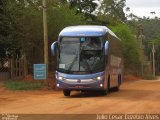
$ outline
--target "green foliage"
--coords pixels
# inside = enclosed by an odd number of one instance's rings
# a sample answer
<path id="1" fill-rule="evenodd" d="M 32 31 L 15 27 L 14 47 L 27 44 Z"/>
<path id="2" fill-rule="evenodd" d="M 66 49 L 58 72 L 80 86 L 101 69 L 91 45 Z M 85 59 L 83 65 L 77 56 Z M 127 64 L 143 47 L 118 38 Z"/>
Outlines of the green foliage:
<path id="1" fill-rule="evenodd" d="M 68 0 L 68 5 L 70 9 L 74 9 L 76 11 L 76 15 L 83 14 L 83 18 L 84 17 L 87 24 L 100 24 L 101 22 L 97 20 L 97 18 L 96 11 L 98 7 L 98 3 L 96 3 L 100 0 L 97 1 L 91 0 Z"/>
<path id="2" fill-rule="evenodd" d="M 19 47 L 20 42 L 15 37 L 15 36 L 17 33 L 14 27 L 14 25 L 10 17 L 10 14 L 8 14 L 7 3 L 6 1 L 3 1 L 3 4 L 0 4 L 0 12 L 1 10 L 0 15 L 0 57 L 2 58 L 6 57 L 17 56 L 19 53 L 20 45 Z"/>
<path id="3" fill-rule="evenodd" d="M 30 64 L 40 62 L 42 62 L 43 58 L 42 60 L 43 53 L 41 48 L 43 47 L 43 29 L 42 16 L 42 12 L 38 7 L 39 5 L 28 0 L 29 2 L 26 1 L 26 2 L 22 0 L 17 2 L 14 0 L 6 2 L 6 6 L 7 12 L 10 18 L 11 22 L 14 27 L 14 29 L 11 33 L 15 36 L 12 38 L 14 42 L 20 49 L 20 54 L 23 55 L 25 54 L 29 63 Z M 16 42 L 17 41 L 19 42 Z M 17 44 L 18 43 L 20 44 Z"/>
<path id="4" fill-rule="evenodd" d="M 148 80 L 157 80 L 157 77 L 154 76 L 150 74 L 146 75 L 145 76 L 144 74 L 143 79 Z"/>
<path id="5" fill-rule="evenodd" d="M 112 17 L 108 15 L 98 14 L 97 19 L 97 24 L 98 22 L 102 25 L 107 26 L 114 26 L 122 22 L 119 21 L 119 20 Z"/>
<path id="6" fill-rule="evenodd" d="M 119 1 L 115 0 L 103 0 L 101 4 L 101 6 L 99 10 L 99 15 L 105 15 L 108 19 L 109 17 L 109 21 L 111 19 L 114 21 L 124 21 L 126 20 L 124 11 L 123 10 L 124 6 L 125 8 L 125 1 L 127 0 L 117 0 Z"/>
<path id="7" fill-rule="evenodd" d="M 144 20 L 144 18 L 142 21 L 138 21 L 143 25 L 144 29 L 144 34 L 146 38 L 146 40 L 150 40 L 154 39 L 157 35 L 158 34 L 160 33 L 160 27 L 159 29 L 160 24 L 160 20 L 158 19 L 148 19 Z"/>
<path id="8" fill-rule="evenodd" d="M 4 82 L 4 85 L 7 89 L 12 90 L 35 90 L 44 88 L 46 85 L 46 84 L 38 82 L 32 82 L 18 81 L 8 81 Z"/>
<path id="9" fill-rule="evenodd" d="M 0 18 L 4 19 L 1 24 L 3 25 L 1 30 L 4 30 L 4 33 L 8 35 L 1 37 L 0 41 L 0 45 L 5 47 L 0 49 L 2 51 L 0 55 L 2 56 L 6 56 L 6 51 L 13 56 L 17 57 L 18 53 L 20 55 L 18 56 L 25 54 L 27 58 L 29 67 L 32 71 L 32 65 L 36 63 L 43 63 L 43 22 L 42 1 L 40 0 L 35 1 L 29 0 L 11 0 L 13 1 L 8 1 L 5 3 L 5 7 L 3 8 L 6 12 L 5 16 L 7 16 L 5 18 L 0 16 Z M 68 5 L 64 2 L 62 1 L 58 1 L 48 0 L 47 12 L 49 37 L 49 46 L 55 40 L 57 40 L 60 30 L 67 26 L 81 24 L 85 24 L 84 16 L 81 14 L 76 15 L 76 9 L 69 9 Z"/>
<path id="10" fill-rule="evenodd" d="M 155 48 L 156 46 L 155 50 L 155 54 L 156 68 L 156 73 L 159 74 L 160 74 L 160 33 L 158 33 L 155 38 Z"/>
<path id="11" fill-rule="evenodd" d="M 78 8 L 76 10 L 81 13 L 84 12 L 82 13 L 86 13 L 90 14 L 95 11 L 95 10 L 97 7 L 99 5 L 92 0 L 68 0 L 70 7 L 71 8 Z"/>
<path id="12" fill-rule="evenodd" d="M 65 27 L 73 25 L 94 24 L 103 25 L 107 25 L 112 27 L 114 32 L 122 39 L 123 46 L 124 64 L 126 68 L 135 71 L 139 70 L 140 62 L 140 57 L 139 53 L 138 44 L 134 37 L 133 38 L 133 33 L 127 25 L 121 24 L 125 19 L 123 8 L 125 5 L 125 0 L 118 0 L 120 1 L 112 0 L 103 0 L 102 4 L 97 15 L 90 14 L 95 11 L 97 7 L 97 3 L 96 3 L 91 0 L 69 0 L 68 2 L 65 0 L 48 0 L 47 11 L 49 46 L 53 41 L 57 40 L 59 32 Z M 24 54 L 26 55 L 28 61 L 28 65 L 32 68 L 33 64 L 38 63 L 43 63 L 43 23 L 42 4 L 42 0 L 7 0 L 2 8 L 1 6 L 3 12 L 0 12 L 0 47 L 0 57 L 4 57 L 8 55 L 16 57 L 19 57 Z M 51 58 L 51 54 L 49 54 L 49 58 Z M 51 61 L 53 62 L 53 58 Z"/>
<path id="13" fill-rule="evenodd" d="M 140 72 L 137 70 L 140 70 L 140 51 L 138 46 L 138 42 L 136 40 L 133 35 L 133 31 L 131 31 L 131 30 L 127 25 L 123 24 L 119 24 L 119 25 L 112 27 L 112 29 L 118 36 L 122 41 L 123 48 L 123 52 L 124 64 L 126 74 L 128 72 L 130 72 L 136 74 L 138 74 L 135 72 Z"/>
<path id="14" fill-rule="evenodd" d="M 81 14 L 76 15 L 76 9 L 71 9 L 67 6 L 69 5 L 64 4 L 60 4 L 56 6 L 55 7 L 55 3 L 51 2 L 53 3 L 50 3 L 48 10 L 48 23 L 49 39 L 53 41 L 53 40 L 57 40 L 58 35 L 61 30 L 65 27 L 75 25 L 79 25 L 86 24 L 84 16 Z"/>
<path id="15" fill-rule="evenodd" d="M 148 58 L 148 60 L 152 61 L 152 43 L 156 44 L 155 45 L 155 56 L 156 66 L 155 64 L 156 68 L 156 74 L 160 74 L 160 26 L 159 28 L 160 24 L 160 19 L 157 18 L 153 19 L 149 19 L 143 18 L 136 22 L 136 24 L 141 24 L 144 30 L 143 33 L 145 37 L 144 41 L 145 49 L 145 54 Z"/>

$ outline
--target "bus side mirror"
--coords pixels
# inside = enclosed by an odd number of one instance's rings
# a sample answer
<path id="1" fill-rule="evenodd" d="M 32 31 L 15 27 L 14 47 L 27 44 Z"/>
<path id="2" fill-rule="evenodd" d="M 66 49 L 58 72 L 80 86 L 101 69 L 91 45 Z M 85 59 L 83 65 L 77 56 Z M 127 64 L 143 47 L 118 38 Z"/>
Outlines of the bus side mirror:
<path id="1" fill-rule="evenodd" d="M 58 42 L 56 41 L 52 43 L 51 48 L 51 52 L 54 57 L 56 55 L 56 51 L 58 44 Z"/>
<path id="2" fill-rule="evenodd" d="M 108 55 L 109 43 L 107 40 L 105 43 L 105 55 Z"/>

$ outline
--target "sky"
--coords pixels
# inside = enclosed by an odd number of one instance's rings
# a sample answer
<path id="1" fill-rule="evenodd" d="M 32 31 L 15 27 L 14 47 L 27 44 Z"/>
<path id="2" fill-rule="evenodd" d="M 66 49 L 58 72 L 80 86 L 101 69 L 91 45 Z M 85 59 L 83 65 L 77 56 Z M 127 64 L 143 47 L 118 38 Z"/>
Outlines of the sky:
<path id="1" fill-rule="evenodd" d="M 150 18 L 154 18 L 156 16 L 160 17 L 160 0 L 126 0 L 126 7 L 130 7 L 130 12 L 132 13 L 139 17 L 143 17 L 143 16 L 147 17 L 149 16 Z M 150 14 L 150 12 L 155 12 L 155 14 L 153 15 Z M 129 13 L 129 12 L 125 12 L 128 13 Z"/>

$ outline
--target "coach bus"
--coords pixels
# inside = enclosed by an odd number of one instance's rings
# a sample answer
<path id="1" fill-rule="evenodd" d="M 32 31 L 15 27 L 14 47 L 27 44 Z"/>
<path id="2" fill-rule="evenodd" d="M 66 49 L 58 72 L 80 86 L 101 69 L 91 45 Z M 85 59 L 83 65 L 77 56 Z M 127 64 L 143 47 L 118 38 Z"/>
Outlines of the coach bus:
<path id="1" fill-rule="evenodd" d="M 105 94 L 112 88 L 117 91 L 118 91 L 121 84 L 123 76 L 122 75 L 123 72 L 122 67 L 123 67 L 121 41 L 110 29 L 104 26 L 85 26 L 73 26 L 67 27 L 62 30 L 59 35 L 58 41 L 56 41 L 51 45 L 51 49 L 52 55 L 56 57 L 56 87 L 62 89 L 65 96 L 70 96 L 71 91 L 87 91 L 94 90 L 99 91 Z"/>

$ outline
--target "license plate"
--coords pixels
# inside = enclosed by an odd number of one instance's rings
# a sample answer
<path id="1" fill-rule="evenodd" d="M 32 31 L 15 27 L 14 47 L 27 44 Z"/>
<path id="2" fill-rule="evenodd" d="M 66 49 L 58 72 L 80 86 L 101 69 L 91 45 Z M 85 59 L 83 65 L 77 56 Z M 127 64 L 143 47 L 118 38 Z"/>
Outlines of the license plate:
<path id="1" fill-rule="evenodd" d="M 75 88 L 84 88 L 84 86 L 75 86 Z"/>

